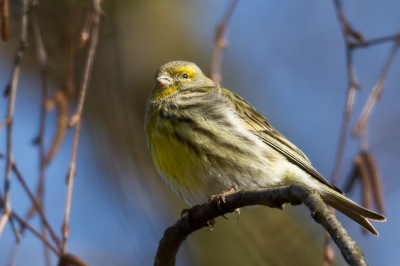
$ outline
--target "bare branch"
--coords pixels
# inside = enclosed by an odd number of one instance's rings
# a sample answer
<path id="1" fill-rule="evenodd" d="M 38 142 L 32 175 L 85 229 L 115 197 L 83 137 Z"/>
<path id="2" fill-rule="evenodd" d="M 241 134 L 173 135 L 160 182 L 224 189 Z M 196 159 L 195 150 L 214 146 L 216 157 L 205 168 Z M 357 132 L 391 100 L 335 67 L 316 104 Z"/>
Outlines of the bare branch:
<path id="1" fill-rule="evenodd" d="M 4 212 L 0 219 L 0 235 L 8 218 L 11 212 L 10 195 L 11 167 L 12 168 L 14 158 L 13 157 L 12 139 L 13 135 L 13 123 L 17 86 L 18 82 L 20 73 L 21 61 L 23 57 L 27 44 L 28 21 L 28 17 L 29 3 L 26 1 L 22 1 L 21 31 L 19 46 L 16 56 L 8 88 L 7 96 L 9 97 L 6 118 L 9 122 L 7 123 L 6 158 L 5 183 L 4 202 Z"/>
<path id="2" fill-rule="evenodd" d="M 235 209 L 255 205 L 263 205 L 276 208 L 283 208 L 284 203 L 290 203 L 295 206 L 303 203 L 310 209 L 311 215 L 316 222 L 321 224 L 325 228 L 340 250 L 345 260 L 351 265 L 366 265 L 362 251 L 352 239 L 348 235 L 346 231 L 325 204 L 318 193 L 310 189 L 305 184 L 293 184 L 295 185 L 289 186 L 248 191 L 238 191 L 226 197 L 226 202 L 221 205 L 222 210 L 220 213 L 214 205 L 204 204 L 191 211 L 188 217 L 183 217 L 165 231 L 163 237 L 160 241 L 155 260 L 155 265 L 174 265 L 175 261 L 175 257 L 179 248 L 188 235 L 204 226 L 210 220 L 227 213 L 233 212 Z"/>
<path id="3" fill-rule="evenodd" d="M 72 156 L 70 166 L 67 178 L 67 196 L 65 210 L 64 215 L 64 219 L 62 227 L 62 252 L 66 254 L 66 244 L 69 234 L 69 219 L 71 206 L 72 196 L 73 182 L 76 170 L 76 165 L 78 146 L 80 134 L 81 124 L 81 118 L 86 94 L 89 82 L 91 72 L 93 64 L 94 56 L 96 51 L 98 40 L 98 36 L 100 17 L 101 13 L 100 2 L 102 0 L 93 0 L 93 17 L 92 28 L 91 41 L 84 70 L 81 87 L 77 110 L 73 116 L 70 121 L 70 126 L 77 124 L 76 125 L 74 138 L 73 145 Z"/>
<path id="4" fill-rule="evenodd" d="M 373 39 L 366 41 L 365 40 L 357 42 L 358 43 L 353 43 L 353 47 L 351 48 L 365 48 L 374 45 L 381 44 L 394 41 L 399 42 L 400 38 L 400 34 L 395 34 L 397 35 L 393 35 L 382 37 L 378 37 L 380 38 Z"/>
<path id="5" fill-rule="evenodd" d="M 238 0 L 232 0 L 220 24 L 218 25 L 215 38 L 215 44 L 212 62 L 211 67 L 211 71 L 210 76 L 212 80 L 218 83 L 221 81 L 221 67 L 222 55 L 226 48 L 226 44 L 227 42 L 225 38 L 225 33 L 229 22 L 235 8 L 237 4 Z"/>
<path id="6" fill-rule="evenodd" d="M 379 77 L 367 101 L 364 106 L 363 110 L 353 131 L 353 135 L 360 135 L 361 131 L 364 130 L 366 122 L 370 115 L 375 104 L 379 99 L 381 95 L 383 89 L 384 81 L 386 77 L 391 64 L 399 48 L 400 42 L 396 42 L 393 47 L 386 61 Z"/>
<path id="7" fill-rule="evenodd" d="M 16 214 L 15 213 L 11 213 L 12 217 L 16 219 L 22 226 L 28 229 L 42 241 L 46 246 L 48 248 L 55 254 L 58 256 L 60 256 L 60 252 L 54 247 L 52 246 L 50 242 L 48 242 L 47 238 L 41 234 L 36 230 L 28 223 L 23 219 Z"/>
<path id="8" fill-rule="evenodd" d="M 28 195 L 33 205 L 40 216 L 43 224 L 50 233 L 51 237 L 59 249 L 60 247 L 60 241 L 56 234 L 54 232 L 52 228 L 46 218 L 40 203 L 38 202 L 28 187 L 22 175 L 15 164 L 13 164 L 12 168 L 17 177 L 17 178 L 23 187 L 25 191 Z"/>
<path id="9" fill-rule="evenodd" d="M 354 51 L 358 48 L 363 48 L 388 42 L 396 42 L 381 73 L 381 76 L 374 88 L 373 92 L 377 91 L 373 97 L 371 93 L 370 99 L 369 101 L 373 103 L 367 103 L 362 117 L 367 117 L 372 109 L 375 98 L 379 98 L 380 93 L 383 82 L 389 68 L 391 62 L 399 46 L 400 34 L 382 37 L 370 40 L 364 40 L 363 35 L 352 28 L 348 22 L 343 12 L 341 0 L 334 0 L 335 8 L 341 27 L 346 46 L 346 57 L 348 77 L 347 99 L 341 131 L 340 135 L 339 146 L 336 157 L 334 169 L 331 180 L 333 185 L 337 184 L 341 163 L 347 135 L 349 122 L 352 112 L 356 94 L 356 90 L 359 86 L 355 75 L 352 56 Z M 358 136 L 365 120 L 360 120 L 354 131 Z"/>
<path id="10" fill-rule="evenodd" d="M 339 0 L 334 0 L 335 8 L 345 42 L 346 46 L 346 57 L 348 80 L 347 94 L 346 105 L 342 125 L 340 136 L 339 144 L 339 148 L 338 148 L 335 162 L 334 171 L 332 175 L 331 182 L 334 186 L 337 184 L 339 172 L 346 140 L 346 136 L 348 129 L 349 122 L 352 112 L 355 99 L 356 91 L 359 87 L 355 74 L 352 57 L 352 52 L 353 42 L 351 38 L 353 36 L 358 36 L 357 32 L 352 29 L 344 15 L 342 8 L 341 1 Z"/>
<path id="11" fill-rule="evenodd" d="M 7 41 L 9 34 L 9 22 L 10 18 L 9 11 L 9 0 L 3 0 L 1 1 L 0 2 L 0 9 L 1 15 L 0 13 L 1 19 L 1 33 L 2 39 L 3 41 Z"/>
<path id="12" fill-rule="evenodd" d="M 0 124 L 0 129 L 1 129 L 5 126 L 9 124 L 10 122 L 11 121 L 9 117 L 5 118 Z"/>

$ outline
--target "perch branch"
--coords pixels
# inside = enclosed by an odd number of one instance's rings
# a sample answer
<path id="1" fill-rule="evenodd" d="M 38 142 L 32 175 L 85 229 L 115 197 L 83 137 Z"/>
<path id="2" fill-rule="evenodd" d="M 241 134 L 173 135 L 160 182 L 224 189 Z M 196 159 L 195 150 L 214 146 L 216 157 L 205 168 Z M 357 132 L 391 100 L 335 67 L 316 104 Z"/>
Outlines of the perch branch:
<path id="1" fill-rule="evenodd" d="M 340 250 L 344 258 L 349 265 L 366 265 L 362 251 L 357 245 L 349 236 L 338 220 L 321 199 L 320 195 L 303 184 L 296 184 L 289 186 L 248 191 L 239 191 L 226 197 L 226 202 L 221 205 L 223 210 L 220 212 L 212 205 L 204 204 L 190 212 L 190 216 L 181 218 L 172 226 L 166 229 L 163 237 L 160 241 L 155 260 L 155 265 L 175 265 L 175 258 L 179 248 L 188 235 L 204 226 L 210 220 L 227 213 L 233 212 L 235 209 L 253 205 L 263 205 L 276 208 L 283 208 L 284 203 L 290 203 L 295 206 L 303 203 L 310 209 L 311 215 L 316 222 L 321 224 L 325 228 Z"/>

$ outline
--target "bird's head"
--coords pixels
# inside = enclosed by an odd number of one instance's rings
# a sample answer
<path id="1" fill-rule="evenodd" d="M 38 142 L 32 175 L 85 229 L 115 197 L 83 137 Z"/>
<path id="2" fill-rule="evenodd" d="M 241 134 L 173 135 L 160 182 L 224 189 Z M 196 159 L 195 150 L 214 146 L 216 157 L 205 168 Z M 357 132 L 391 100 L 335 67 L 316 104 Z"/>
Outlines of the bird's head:
<path id="1" fill-rule="evenodd" d="M 152 98 L 154 100 L 159 100 L 176 93 L 180 91 L 191 89 L 197 87 L 211 86 L 214 85 L 214 82 L 204 75 L 202 71 L 198 68 L 196 64 L 190 62 L 182 61 L 172 61 L 162 66 L 157 72 L 155 77 L 156 83 L 153 93 Z"/>

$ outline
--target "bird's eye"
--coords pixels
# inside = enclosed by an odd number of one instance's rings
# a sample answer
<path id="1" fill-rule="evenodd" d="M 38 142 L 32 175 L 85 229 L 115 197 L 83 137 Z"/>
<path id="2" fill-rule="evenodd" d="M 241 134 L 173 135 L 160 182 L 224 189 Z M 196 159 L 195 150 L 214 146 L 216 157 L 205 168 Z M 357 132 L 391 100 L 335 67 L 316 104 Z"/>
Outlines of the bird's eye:
<path id="1" fill-rule="evenodd" d="M 189 77 L 190 76 L 186 73 L 183 73 L 182 77 L 185 79 L 188 79 Z"/>

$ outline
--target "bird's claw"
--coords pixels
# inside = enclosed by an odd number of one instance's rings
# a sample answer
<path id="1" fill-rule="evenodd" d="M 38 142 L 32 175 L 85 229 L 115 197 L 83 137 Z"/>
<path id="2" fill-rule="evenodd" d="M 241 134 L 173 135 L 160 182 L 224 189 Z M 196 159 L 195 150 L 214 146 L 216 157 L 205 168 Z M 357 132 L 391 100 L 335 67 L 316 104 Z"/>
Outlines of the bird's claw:
<path id="1" fill-rule="evenodd" d="M 237 217 L 235 222 L 237 222 L 239 220 L 240 216 L 240 208 L 238 208 L 234 210 L 236 211 L 234 212 L 237 212 Z"/>
<path id="2" fill-rule="evenodd" d="M 216 223 L 215 219 L 213 218 L 209 221 L 209 225 L 212 227 L 207 231 L 212 231 L 213 230 Z"/>
<path id="3" fill-rule="evenodd" d="M 217 194 L 210 196 L 208 203 L 208 204 L 212 204 L 210 203 L 215 202 L 217 206 L 218 211 L 222 212 L 221 203 L 221 202 L 224 203 L 226 202 L 226 196 L 227 196 L 237 191 L 239 187 L 238 185 L 233 185 L 232 187 L 226 190 L 224 190 Z M 224 218 L 226 218 L 225 216 Z"/>

